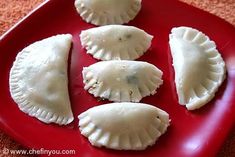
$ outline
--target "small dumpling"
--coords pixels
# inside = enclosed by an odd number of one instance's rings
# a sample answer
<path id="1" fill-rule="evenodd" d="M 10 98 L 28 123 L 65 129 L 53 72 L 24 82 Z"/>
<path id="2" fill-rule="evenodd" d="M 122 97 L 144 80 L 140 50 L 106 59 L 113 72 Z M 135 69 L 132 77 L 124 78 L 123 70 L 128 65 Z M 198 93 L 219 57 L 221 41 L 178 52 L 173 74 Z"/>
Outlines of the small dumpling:
<path id="1" fill-rule="evenodd" d="M 111 101 L 120 102 L 139 102 L 143 97 L 155 94 L 158 87 L 163 83 L 162 76 L 162 72 L 155 66 L 146 62 L 136 61 L 127 61 L 121 60 L 123 61 L 102 61 L 89 66 L 90 67 L 84 67 L 82 73 L 85 86 L 84 89 L 96 97 L 100 97 L 104 99 L 107 99 Z"/>
<path id="2" fill-rule="evenodd" d="M 199 108 L 204 105 L 212 99 L 225 78 L 225 64 L 220 54 L 216 48 L 215 42 L 210 40 L 208 36 L 197 30 L 189 27 L 180 27 L 176 28 L 173 28 L 169 37 L 170 41 L 169 40 L 171 52 L 173 59 L 173 64 L 175 71 L 175 79 L 176 89 L 178 96 L 179 104 L 186 105 L 188 110 L 193 110 Z"/>
<path id="3" fill-rule="evenodd" d="M 79 120 L 79 127 L 81 134 L 88 138 L 88 139 L 93 146 L 99 147 L 103 146 L 107 148 L 119 150 L 145 150 L 148 146 L 152 146 L 160 136 L 166 132 L 167 128 L 170 124 L 169 116 L 168 113 L 154 106 L 146 104 L 140 103 L 126 103 L 112 103 L 94 107 L 89 109 L 78 116 Z"/>
<path id="4" fill-rule="evenodd" d="M 71 45 L 72 36 L 69 34 L 63 34 L 50 37 L 34 43 L 25 48 L 20 52 L 18 54 L 10 71 L 10 76 L 9 80 L 10 92 L 12 97 L 17 104 L 21 111 L 25 112 L 31 116 L 35 117 L 41 121 L 47 123 L 67 124 L 73 121 L 73 115 L 71 110 L 69 96 L 68 91 L 67 64 L 68 56 Z"/>
<path id="5" fill-rule="evenodd" d="M 127 23 L 131 20 L 134 19 L 136 15 L 137 15 L 141 8 L 141 0 L 75 0 L 75 6 L 77 11 L 80 15 L 84 21 L 85 20 L 87 23 L 91 23 L 95 25 L 99 25 L 118 24 L 122 24 Z"/>
<path id="6" fill-rule="evenodd" d="M 134 60 L 138 58 L 144 54 L 149 48 L 151 46 L 151 42 L 153 37 L 144 31 L 138 28 L 131 26 L 113 25 L 109 25 L 107 26 L 103 26 L 82 31 L 80 35 L 80 38 L 82 46 L 86 48 L 88 54 L 91 54 L 94 58 L 102 60 Z"/>

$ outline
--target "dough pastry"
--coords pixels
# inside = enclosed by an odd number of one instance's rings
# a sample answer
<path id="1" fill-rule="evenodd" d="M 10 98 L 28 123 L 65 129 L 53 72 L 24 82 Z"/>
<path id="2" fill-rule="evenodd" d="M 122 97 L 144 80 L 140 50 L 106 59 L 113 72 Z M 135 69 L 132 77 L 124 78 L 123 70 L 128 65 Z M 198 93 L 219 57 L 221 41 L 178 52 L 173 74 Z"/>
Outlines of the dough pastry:
<path id="1" fill-rule="evenodd" d="M 138 58 L 144 54 L 149 48 L 151 46 L 151 42 L 153 37 L 144 31 L 138 28 L 131 26 L 113 25 L 109 25 L 107 26 L 103 26 L 82 31 L 80 35 L 80 38 L 82 46 L 86 48 L 88 54 L 91 54 L 94 58 L 102 60 L 134 60 Z"/>
<path id="2" fill-rule="evenodd" d="M 160 136 L 165 133 L 170 123 L 169 116 L 166 112 L 156 107 L 147 104 L 139 103 L 112 103 L 94 107 L 89 109 L 78 116 L 79 120 L 79 127 L 81 134 L 87 137 L 92 145 L 99 147 L 103 146 L 107 148 L 119 150 L 144 150 L 149 146 L 153 145 Z"/>
<path id="3" fill-rule="evenodd" d="M 68 92 L 67 65 L 68 56 L 71 44 L 72 36 L 69 34 L 63 34 L 50 37 L 34 43 L 25 48 L 20 52 L 18 54 L 11 69 L 9 82 L 11 95 L 14 100 L 19 106 L 20 110 L 46 123 L 50 123 L 53 122 L 61 125 L 63 124 L 67 124 L 73 121 L 73 115 L 71 110 L 69 96 Z"/>
<path id="4" fill-rule="evenodd" d="M 146 62 L 136 61 L 125 61 L 102 61 L 89 66 L 84 68 L 82 73 L 83 75 L 83 80 L 85 85 L 84 89 L 96 97 L 100 97 L 111 101 L 120 102 L 125 102 L 130 101 L 135 102 L 139 102 L 143 97 L 155 94 L 158 87 L 163 83 L 162 76 L 162 72 L 158 68 L 153 65 Z"/>
<path id="5" fill-rule="evenodd" d="M 169 43 L 170 43 L 171 52 L 173 59 L 173 64 L 175 71 L 175 81 L 177 93 L 178 95 L 179 103 L 186 106 L 188 110 L 193 110 L 199 108 L 209 102 L 214 96 L 219 87 L 222 83 L 225 78 L 225 64 L 220 54 L 216 48 L 214 41 L 211 41 L 208 36 L 197 30 L 189 27 L 179 27 L 177 28 L 173 28 L 169 37 L 170 39 Z"/>
<path id="6" fill-rule="evenodd" d="M 77 12 L 81 15 L 82 19 L 89 23 L 96 25 L 120 24 L 127 23 L 131 20 L 135 18 L 136 14 L 137 15 L 141 8 L 141 0 L 75 0 L 75 5 Z"/>

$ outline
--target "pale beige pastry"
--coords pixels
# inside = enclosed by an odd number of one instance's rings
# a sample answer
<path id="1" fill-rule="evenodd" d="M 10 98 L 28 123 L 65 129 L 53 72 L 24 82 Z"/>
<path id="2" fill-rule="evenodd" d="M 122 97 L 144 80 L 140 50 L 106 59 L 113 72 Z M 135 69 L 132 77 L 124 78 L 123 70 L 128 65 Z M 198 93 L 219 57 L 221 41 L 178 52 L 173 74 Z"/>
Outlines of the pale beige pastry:
<path id="1" fill-rule="evenodd" d="M 188 110 L 193 110 L 201 107 L 210 101 L 214 97 L 217 90 L 224 80 L 226 75 L 224 74 L 226 73 L 225 64 L 220 54 L 216 48 L 215 42 L 210 40 L 209 37 L 204 34 L 198 30 L 188 27 L 176 27 L 178 28 L 173 28 L 169 37 L 170 39 L 169 43 L 170 43 L 171 52 L 173 59 L 173 64 L 175 71 L 175 79 L 176 89 L 178 96 L 179 104 L 186 105 Z"/>
<path id="2" fill-rule="evenodd" d="M 166 132 L 167 128 L 170 124 L 169 116 L 168 113 L 156 107 L 147 104 L 139 103 L 126 103 L 114 103 L 93 107 L 82 113 L 78 116 L 79 120 L 79 127 L 81 134 L 88 138 L 88 139 L 93 146 L 99 147 L 103 146 L 107 148 L 119 150 L 145 150 L 148 146 L 152 146 L 160 136 Z"/>
<path id="3" fill-rule="evenodd" d="M 94 58 L 102 60 L 134 60 L 138 58 L 144 54 L 149 48 L 151 45 L 151 43 L 153 36 L 138 28 L 132 26 L 112 25 L 107 25 L 109 26 L 104 26 L 93 28 L 87 30 L 83 30 L 80 35 L 80 38 L 82 46 L 86 48 L 88 54 L 91 54 Z"/>
<path id="4" fill-rule="evenodd" d="M 88 67 L 84 67 L 82 73 L 83 77 L 83 81 L 85 85 L 84 89 L 96 97 L 100 97 L 104 99 L 107 99 L 111 101 L 120 102 L 128 102 L 126 101 L 138 102 L 144 97 L 155 94 L 158 87 L 163 83 L 162 76 L 162 71 L 155 66 L 151 64 L 146 62 L 136 61 L 126 61 L 123 60 L 119 61 L 103 61 L 93 64 Z"/>
<path id="5" fill-rule="evenodd" d="M 73 121 L 73 115 L 71 110 L 68 89 L 67 66 L 68 56 L 71 44 L 72 36 L 69 34 L 63 34 L 50 37 L 34 43 L 28 46 L 19 52 L 10 71 L 10 76 L 9 80 L 10 92 L 12 97 L 17 104 L 21 111 L 26 113 L 31 116 L 35 117 L 41 121 L 47 123 L 67 124 Z"/>
<path id="6" fill-rule="evenodd" d="M 91 23 L 95 25 L 99 25 L 118 24 L 122 24 L 127 23 L 131 20 L 135 18 L 136 14 L 137 15 L 141 8 L 141 0 L 75 0 L 74 4 L 78 13 L 79 13 L 83 20 L 89 23 Z"/>

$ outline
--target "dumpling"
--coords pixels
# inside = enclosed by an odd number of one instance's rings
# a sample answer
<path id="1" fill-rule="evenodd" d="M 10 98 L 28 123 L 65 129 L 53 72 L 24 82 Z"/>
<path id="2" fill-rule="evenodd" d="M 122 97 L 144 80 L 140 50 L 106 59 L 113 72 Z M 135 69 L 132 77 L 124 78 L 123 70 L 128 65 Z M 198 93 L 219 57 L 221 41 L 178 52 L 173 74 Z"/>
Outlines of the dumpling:
<path id="1" fill-rule="evenodd" d="M 100 97 L 104 99 L 107 99 L 111 101 L 120 102 L 128 102 L 130 101 L 135 102 L 139 102 L 143 97 L 155 94 L 158 87 L 163 83 L 162 76 L 162 72 L 158 68 L 153 65 L 146 62 L 136 61 L 127 61 L 121 60 L 123 61 L 102 61 L 89 66 L 90 67 L 84 67 L 82 73 L 85 86 L 84 89 L 89 91 L 88 92 L 96 97 Z"/>
<path id="2" fill-rule="evenodd" d="M 96 25 L 120 24 L 127 23 L 131 20 L 135 18 L 136 14 L 137 15 L 141 8 L 141 0 L 75 0 L 75 5 L 77 12 L 81 15 L 82 19 L 89 23 Z"/>
<path id="3" fill-rule="evenodd" d="M 139 103 L 126 103 L 114 103 L 93 107 L 82 113 L 78 116 L 79 120 L 79 127 L 81 134 L 88 138 L 91 144 L 95 146 L 99 147 L 103 146 L 107 148 L 119 150 L 145 150 L 148 146 L 152 146 L 160 136 L 166 132 L 167 128 L 170 124 L 169 116 L 168 113 L 156 107 L 147 104 Z"/>
<path id="4" fill-rule="evenodd" d="M 171 52 L 173 59 L 173 64 L 175 71 L 175 79 L 176 89 L 178 96 L 179 103 L 186 106 L 188 110 L 193 110 L 199 108 L 204 105 L 212 99 L 225 78 L 225 64 L 220 54 L 216 48 L 214 41 L 211 41 L 208 36 L 197 30 L 189 27 L 180 27 L 176 28 L 173 28 L 169 37 L 170 41 L 169 40 Z"/>
<path id="5" fill-rule="evenodd" d="M 63 34 L 50 37 L 34 43 L 25 48 L 20 52 L 18 54 L 10 71 L 10 76 L 9 80 L 10 92 L 12 97 L 17 104 L 21 111 L 25 112 L 31 116 L 35 117 L 41 121 L 47 123 L 67 124 L 73 121 L 73 115 L 71 110 L 69 96 L 68 91 L 67 64 L 68 56 L 71 45 L 72 36 L 69 34 Z"/>
<path id="6" fill-rule="evenodd" d="M 91 54 L 94 58 L 102 60 L 134 60 L 138 58 L 144 54 L 149 48 L 151 46 L 151 42 L 153 37 L 144 31 L 138 28 L 131 26 L 113 25 L 109 25 L 107 26 L 103 26 L 82 31 L 80 35 L 80 38 L 82 46 L 86 48 L 88 54 Z"/>

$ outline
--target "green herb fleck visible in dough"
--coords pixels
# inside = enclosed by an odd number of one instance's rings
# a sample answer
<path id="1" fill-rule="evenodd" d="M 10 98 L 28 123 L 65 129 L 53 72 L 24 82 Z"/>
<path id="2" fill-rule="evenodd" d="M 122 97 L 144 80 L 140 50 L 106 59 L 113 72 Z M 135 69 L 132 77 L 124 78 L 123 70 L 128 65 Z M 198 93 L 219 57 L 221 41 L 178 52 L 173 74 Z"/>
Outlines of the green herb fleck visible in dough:
<path id="1" fill-rule="evenodd" d="M 129 75 L 131 76 L 127 76 L 127 79 L 126 77 L 128 84 L 138 84 L 138 78 L 134 75 Z"/>
<path id="2" fill-rule="evenodd" d="M 133 36 L 131 34 L 127 34 L 125 35 L 126 39 L 129 39 Z"/>
<path id="3" fill-rule="evenodd" d="M 127 41 L 133 36 L 130 34 L 126 34 L 125 33 L 124 38 L 120 37 L 119 36 L 118 41 L 122 42 L 123 41 Z"/>

